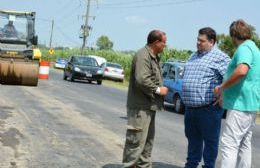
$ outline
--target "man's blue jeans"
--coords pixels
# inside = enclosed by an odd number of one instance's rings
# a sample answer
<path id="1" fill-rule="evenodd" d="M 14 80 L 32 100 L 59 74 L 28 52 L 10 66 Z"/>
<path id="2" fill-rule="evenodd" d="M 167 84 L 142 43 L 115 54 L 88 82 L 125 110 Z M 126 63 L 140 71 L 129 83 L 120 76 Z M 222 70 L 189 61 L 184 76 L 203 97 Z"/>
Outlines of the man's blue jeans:
<path id="1" fill-rule="evenodd" d="M 192 108 L 186 107 L 185 112 L 185 120 L 184 118 L 185 126 L 185 134 L 188 140 L 188 152 L 187 161 L 184 168 L 196 168 L 201 160 L 203 155 L 204 164 L 203 168 L 214 168 L 218 152 L 218 148 L 219 140 L 221 125 L 221 121 L 223 113 L 223 109 L 218 106 L 209 105 L 209 106 L 197 108 Z"/>

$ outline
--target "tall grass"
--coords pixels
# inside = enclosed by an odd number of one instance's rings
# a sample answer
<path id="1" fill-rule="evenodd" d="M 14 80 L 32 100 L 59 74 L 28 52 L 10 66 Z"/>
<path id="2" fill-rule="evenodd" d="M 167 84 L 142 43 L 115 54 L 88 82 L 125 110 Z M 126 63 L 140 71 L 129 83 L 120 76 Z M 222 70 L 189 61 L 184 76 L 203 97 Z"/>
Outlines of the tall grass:
<path id="1" fill-rule="evenodd" d="M 129 81 L 129 78 L 131 66 L 132 59 L 135 53 L 133 52 L 122 52 L 110 50 L 84 50 L 83 55 L 95 55 L 103 57 L 109 62 L 113 62 L 118 63 L 124 68 L 125 75 L 125 79 Z M 49 49 L 41 49 L 42 55 L 42 60 L 45 60 L 54 61 L 59 57 L 63 58 L 67 58 L 72 55 L 80 55 L 80 50 L 79 48 L 75 48 L 71 49 L 65 48 L 67 49 L 55 49 L 54 55 L 50 56 L 48 50 Z M 161 57 L 161 61 L 164 62 L 168 60 L 173 58 L 179 60 L 187 60 L 191 53 L 191 51 L 185 50 L 179 51 L 175 49 L 172 49 L 166 48 L 160 57 Z"/>

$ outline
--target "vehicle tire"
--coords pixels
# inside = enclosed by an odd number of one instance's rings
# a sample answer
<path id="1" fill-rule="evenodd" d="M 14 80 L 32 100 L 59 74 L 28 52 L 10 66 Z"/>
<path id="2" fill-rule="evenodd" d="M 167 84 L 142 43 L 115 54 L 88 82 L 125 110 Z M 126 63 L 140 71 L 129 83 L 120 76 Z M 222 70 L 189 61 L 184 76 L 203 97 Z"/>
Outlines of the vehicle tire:
<path id="1" fill-rule="evenodd" d="M 175 95 L 173 99 L 173 102 L 174 108 L 177 113 L 184 114 L 184 110 L 185 108 L 183 103 L 179 95 Z"/>
<path id="2" fill-rule="evenodd" d="M 65 73 L 64 71 L 63 80 L 67 80 L 67 75 L 66 77 Z"/>
<path id="3" fill-rule="evenodd" d="M 70 76 L 70 81 L 73 82 L 74 82 L 74 78 L 72 73 Z"/>
<path id="4" fill-rule="evenodd" d="M 102 83 L 102 80 L 98 80 L 97 83 L 99 85 L 103 84 Z"/>

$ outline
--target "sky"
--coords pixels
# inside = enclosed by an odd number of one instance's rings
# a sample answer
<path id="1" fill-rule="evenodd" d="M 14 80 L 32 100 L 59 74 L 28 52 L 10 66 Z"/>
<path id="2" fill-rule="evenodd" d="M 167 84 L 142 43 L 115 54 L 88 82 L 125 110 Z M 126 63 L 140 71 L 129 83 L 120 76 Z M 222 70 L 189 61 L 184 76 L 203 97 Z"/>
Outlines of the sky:
<path id="1" fill-rule="evenodd" d="M 89 23 L 92 29 L 87 40 L 87 47 L 96 47 L 96 42 L 99 37 L 103 35 L 108 36 L 110 40 L 114 43 L 113 49 L 122 51 L 129 50 L 137 50 L 145 45 L 147 36 L 150 31 L 156 29 L 164 31 L 167 35 L 167 44 L 169 48 L 174 48 L 180 50 L 196 50 L 196 40 L 199 29 L 203 27 L 211 27 L 215 29 L 218 34 L 228 34 L 229 26 L 232 22 L 238 19 L 244 19 L 246 22 L 255 27 L 256 33 L 260 35 L 260 13 L 259 15 L 260 4 L 260 0 L 91 0 Z M 83 16 L 86 12 L 87 0 L 0 0 L 0 9 L 36 11 L 36 30 L 38 37 L 40 43 L 49 46 L 51 30 L 51 21 L 54 20 L 54 24 L 52 46 L 78 47 L 82 47 L 82 39 L 79 38 L 81 25 L 84 24 L 85 19 Z"/>

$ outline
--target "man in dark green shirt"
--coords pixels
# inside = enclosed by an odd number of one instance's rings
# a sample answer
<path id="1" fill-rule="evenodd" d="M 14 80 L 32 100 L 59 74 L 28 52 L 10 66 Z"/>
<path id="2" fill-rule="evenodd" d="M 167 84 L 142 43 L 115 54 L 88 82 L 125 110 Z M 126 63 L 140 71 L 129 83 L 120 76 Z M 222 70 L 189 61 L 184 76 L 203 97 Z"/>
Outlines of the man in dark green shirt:
<path id="1" fill-rule="evenodd" d="M 161 53 L 166 45 L 166 37 L 165 33 L 159 30 L 154 30 L 149 33 L 147 40 L 147 44 L 144 48 L 140 49 L 134 57 L 132 63 L 130 77 L 128 94 L 127 103 L 127 114 L 128 120 L 125 146 L 123 156 L 123 163 L 124 167 L 128 167 L 132 168 L 139 167 L 152 168 L 151 159 L 151 154 L 152 150 L 155 131 L 155 115 L 156 111 L 162 108 L 163 104 L 163 96 L 167 95 L 168 89 L 163 86 L 158 54 Z"/>

